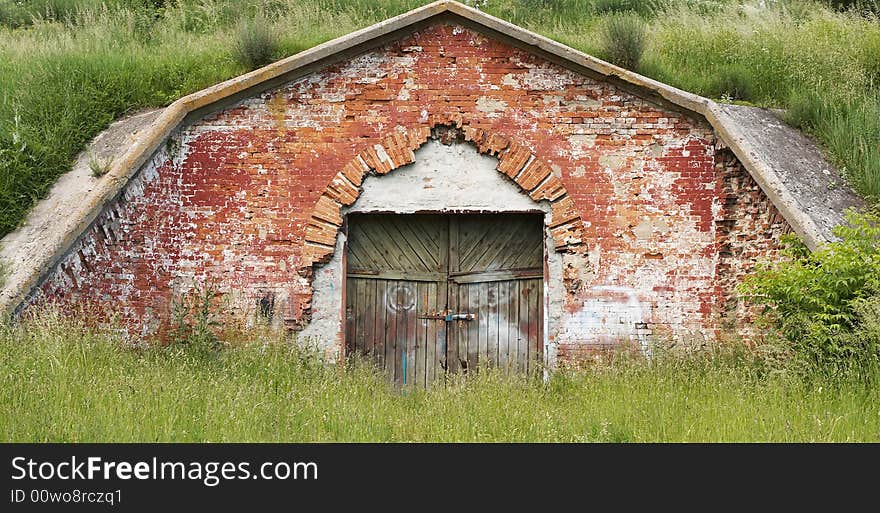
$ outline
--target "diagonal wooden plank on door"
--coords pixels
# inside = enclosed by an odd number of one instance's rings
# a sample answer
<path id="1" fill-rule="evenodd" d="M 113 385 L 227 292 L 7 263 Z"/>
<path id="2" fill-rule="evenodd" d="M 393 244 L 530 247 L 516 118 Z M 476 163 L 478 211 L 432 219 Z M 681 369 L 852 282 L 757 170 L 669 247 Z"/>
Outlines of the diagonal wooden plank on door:
<path id="1" fill-rule="evenodd" d="M 413 256 L 418 259 L 418 265 L 425 271 L 437 270 L 437 259 L 436 255 L 429 252 L 421 242 L 419 237 L 415 237 L 410 234 L 409 230 L 400 226 L 401 223 L 391 218 L 381 225 L 386 231 L 392 242 L 400 248 L 401 252 L 409 257 Z M 418 226 L 427 228 L 424 222 Z"/>
<path id="2" fill-rule="evenodd" d="M 461 253 L 461 271 L 467 271 L 473 270 L 473 265 L 475 260 L 486 251 L 488 243 L 493 239 L 494 235 L 502 229 L 501 224 L 497 216 L 489 215 L 482 215 L 478 216 L 469 216 L 463 220 L 462 225 L 469 234 L 467 238 L 467 245 L 462 244 Z"/>
<path id="3" fill-rule="evenodd" d="M 513 235 L 504 244 L 506 251 L 497 254 L 495 265 L 501 269 L 517 268 L 538 266 L 541 261 L 541 255 L 535 260 L 530 248 L 537 246 L 543 247 L 539 221 L 536 217 L 522 217 L 509 222 L 504 229 L 504 233 Z"/>
<path id="4" fill-rule="evenodd" d="M 469 259 L 472 252 L 481 250 L 482 248 L 480 241 L 486 237 L 488 233 L 495 229 L 494 226 L 497 222 L 496 216 L 488 215 L 473 216 L 461 216 L 459 223 L 459 229 L 460 233 L 459 238 L 460 270 L 464 271 L 469 269 L 465 264 Z"/>
<path id="5" fill-rule="evenodd" d="M 535 267 L 539 267 L 543 265 L 543 238 L 534 236 L 528 237 L 524 236 L 513 239 L 510 244 L 508 251 L 499 255 L 498 265 L 502 268 L 507 269 Z M 541 235 L 540 231 L 537 235 Z"/>
<path id="6" fill-rule="evenodd" d="M 510 255 L 515 250 L 510 248 L 516 240 L 526 239 L 525 234 L 519 233 L 512 226 L 506 229 L 493 234 L 493 238 L 487 240 L 485 244 L 486 248 L 482 255 L 477 258 L 469 266 L 470 269 L 479 271 L 486 270 L 492 270 L 505 268 L 501 263 L 505 256 Z"/>
<path id="7" fill-rule="evenodd" d="M 376 220 L 372 219 L 368 222 L 362 223 L 360 227 L 362 233 L 372 242 L 374 247 L 378 248 L 388 265 L 387 270 L 414 271 L 421 271 L 425 270 L 424 266 L 416 256 L 412 255 L 398 244 L 393 235 L 389 234 L 386 226 Z"/>
<path id="8" fill-rule="evenodd" d="M 443 219 L 437 216 L 417 216 L 411 223 L 394 216 L 391 221 L 402 237 L 409 245 L 412 250 L 418 254 L 428 268 L 437 269 L 438 264 L 446 260 L 439 258 L 441 251 L 440 243 L 441 239 L 441 230 L 445 232 L 446 224 Z M 446 250 L 444 245 L 442 251 Z"/>
<path id="9" fill-rule="evenodd" d="M 350 239 L 349 258 L 354 254 L 354 259 L 349 259 L 348 269 L 356 269 L 352 265 L 352 261 L 359 261 L 364 267 L 364 269 L 377 270 L 391 270 L 396 268 L 396 261 L 389 259 L 387 253 L 382 246 L 381 239 L 377 242 L 372 239 L 365 228 L 366 222 L 360 222 L 351 228 L 350 233 Z"/>

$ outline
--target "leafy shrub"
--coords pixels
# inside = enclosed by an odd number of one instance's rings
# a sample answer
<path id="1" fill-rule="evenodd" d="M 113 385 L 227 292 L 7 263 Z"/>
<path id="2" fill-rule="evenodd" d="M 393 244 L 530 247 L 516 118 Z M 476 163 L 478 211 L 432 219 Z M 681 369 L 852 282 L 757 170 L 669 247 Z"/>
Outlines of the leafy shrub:
<path id="1" fill-rule="evenodd" d="M 880 218 L 873 214 L 857 214 L 850 212 L 847 216 L 847 223 L 834 229 L 834 233 L 841 240 L 826 244 L 812 253 L 795 236 L 786 237 L 783 261 L 760 266 L 755 274 L 743 283 L 741 290 L 751 302 L 766 305 L 764 313 L 790 344 L 795 354 L 821 365 L 848 360 L 861 359 L 877 353 L 877 343 L 865 345 L 872 339 L 861 332 L 871 326 L 869 317 L 880 308 Z"/>
<path id="2" fill-rule="evenodd" d="M 880 14 L 880 1 L 876 0 L 826 0 L 827 4 L 834 8 L 842 11 L 847 10 L 852 10 L 861 13 L 867 14 L 871 13 L 876 14 Z"/>
<path id="3" fill-rule="evenodd" d="M 219 348 L 221 344 L 215 332 L 220 325 L 216 318 L 215 309 L 215 301 L 220 294 L 212 284 L 202 286 L 197 286 L 187 293 L 173 299 L 171 304 L 172 328 L 169 334 L 169 345 L 190 347 L 199 350 L 214 350 Z"/>
<path id="4" fill-rule="evenodd" d="M 277 52 L 279 46 L 276 35 L 264 16 L 257 16 L 252 19 L 248 19 L 239 24 L 234 49 L 233 56 L 238 63 L 250 70 L 255 69 L 270 63 Z"/>
<path id="5" fill-rule="evenodd" d="M 632 70 L 637 69 L 646 46 L 645 27 L 643 22 L 636 16 L 629 14 L 615 14 L 607 18 L 601 30 L 601 52 L 604 58 L 615 65 Z"/>

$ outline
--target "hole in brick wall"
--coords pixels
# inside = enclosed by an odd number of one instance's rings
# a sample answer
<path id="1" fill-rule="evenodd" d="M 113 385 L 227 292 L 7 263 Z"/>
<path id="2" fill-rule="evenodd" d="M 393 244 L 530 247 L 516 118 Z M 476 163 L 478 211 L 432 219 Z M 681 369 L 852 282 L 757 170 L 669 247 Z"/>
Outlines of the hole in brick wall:
<path id="1" fill-rule="evenodd" d="M 258 311 L 260 315 L 268 320 L 272 320 L 274 314 L 275 296 L 274 292 L 267 292 L 257 301 Z"/>

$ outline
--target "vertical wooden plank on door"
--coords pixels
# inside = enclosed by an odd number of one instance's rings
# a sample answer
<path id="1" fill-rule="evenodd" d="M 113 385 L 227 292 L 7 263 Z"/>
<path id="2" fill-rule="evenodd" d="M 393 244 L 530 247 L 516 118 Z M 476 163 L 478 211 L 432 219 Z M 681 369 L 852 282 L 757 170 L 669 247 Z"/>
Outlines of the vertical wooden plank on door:
<path id="1" fill-rule="evenodd" d="M 373 361 L 375 348 L 375 332 L 374 328 L 377 311 L 375 300 L 375 290 L 378 280 L 362 280 L 363 294 L 363 298 L 364 304 L 370 306 L 365 307 L 363 334 L 365 343 L 363 351 L 366 360 Z"/>
<path id="2" fill-rule="evenodd" d="M 421 341 L 417 328 L 418 322 L 417 315 L 420 299 L 421 283 L 416 282 L 407 284 L 405 312 L 406 370 L 404 381 L 407 385 L 416 385 L 416 373 L 419 369 L 418 357 L 419 351 L 418 347 Z"/>
<path id="3" fill-rule="evenodd" d="M 398 321 L 394 304 L 396 300 L 396 281 L 387 280 L 386 283 L 386 290 L 383 300 L 382 306 L 385 311 L 386 322 L 385 325 L 385 369 L 390 381 L 396 383 L 398 375 L 397 332 Z"/>
<path id="4" fill-rule="evenodd" d="M 424 322 L 425 356 L 425 385 L 428 386 L 433 382 L 436 376 L 436 370 L 439 362 L 438 357 L 437 328 L 438 321 L 426 319 Z M 424 306 L 424 312 L 429 315 L 436 310 L 437 290 L 437 283 L 426 283 L 426 302 Z"/>
<path id="5" fill-rule="evenodd" d="M 456 373 L 461 372 L 460 355 L 467 353 L 461 351 L 463 334 L 455 323 L 447 323 L 441 320 L 446 336 L 446 372 Z M 457 270 L 459 265 L 460 238 L 458 216 L 448 216 L 446 227 L 448 245 L 446 265 L 448 278 L 448 273 Z M 446 298 L 444 312 L 459 309 L 461 294 L 461 287 L 447 279 L 446 288 Z"/>
<path id="6" fill-rule="evenodd" d="M 539 315 L 541 299 L 539 292 L 542 280 L 527 280 L 528 284 L 529 296 L 528 300 L 529 316 L 528 332 L 529 348 L 527 372 L 532 374 L 537 368 L 537 363 L 540 349 L 539 342 L 539 334 L 540 328 Z"/>
<path id="7" fill-rule="evenodd" d="M 509 339 L 509 332 L 508 328 L 509 316 L 509 304 L 508 297 L 510 285 L 510 281 L 501 281 L 497 283 L 496 312 L 498 323 L 497 327 L 498 349 L 498 364 L 503 375 L 509 375 L 509 347 L 508 343 Z"/>
<path id="8" fill-rule="evenodd" d="M 453 366 L 449 372 L 465 372 L 467 368 L 468 327 L 462 323 L 455 321 L 446 323 L 448 329 L 455 334 L 455 354 Z M 450 290 L 454 292 L 455 300 L 451 301 L 448 308 L 449 312 L 457 312 L 467 308 L 468 300 L 468 292 L 465 285 L 457 284 L 450 284 Z"/>
<path id="9" fill-rule="evenodd" d="M 396 335 L 396 359 L 397 369 L 395 373 L 396 383 L 403 385 L 405 381 L 409 362 L 407 359 L 409 347 L 407 336 L 407 325 L 406 310 L 404 307 L 406 299 L 406 292 L 408 289 L 408 283 L 401 281 L 396 281 L 396 295 L 397 299 L 396 310 L 396 316 L 398 321 Z"/>
<path id="10" fill-rule="evenodd" d="M 489 298 L 488 300 L 489 283 L 481 283 L 477 285 L 477 291 L 479 295 L 479 303 L 477 329 L 479 338 L 478 365 L 484 365 L 489 368 L 493 363 L 490 349 L 489 336 Z"/>
<path id="11" fill-rule="evenodd" d="M 537 327 L 536 347 L 535 358 L 535 370 L 538 371 L 544 368 L 544 338 L 545 328 L 544 321 L 545 309 L 544 311 L 545 304 L 543 284 L 543 277 L 536 283 L 539 293 L 535 295 L 537 296 Z"/>
<path id="12" fill-rule="evenodd" d="M 449 330 L 445 321 L 437 321 L 433 323 L 435 329 L 436 353 L 435 380 L 443 381 L 449 364 Z M 447 307 L 448 301 L 448 289 L 447 284 L 435 284 L 438 288 L 436 311 L 441 312 Z"/>
<path id="13" fill-rule="evenodd" d="M 428 302 L 427 297 L 427 282 L 419 282 L 417 289 L 417 303 L 416 307 L 412 313 L 415 348 L 414 354 L 415 360 L 413 380 L 411 382 L 412 385 L 425 387 L 426 383 L 426 366 L 427 320 L 418 318 L 425 312 L 425 306 Z"/>
<path id="14" fill-rule="evenodd" d="M 486 284 L 487 292 L 486 308 L 487 312 L 487 361 L 491 362 L 492 366 L 497 367 L 500 365 L 498 331 L 499 324 L 498 305 L 498 292 L 499 282 L 495 281 Z"/>
<path id="15" fill-rule="evenodd" d="M 377 364 L 384 369 L 386 360 L 386 334 L 387 330 L 386 319 L 386 311 L 384 299 L 387 288 L 385 280 L 375 280 L 376 288 L 376 294 L 374 300 L 375 307 L 374 324 L 375 341 L 374 352 L 374 357 Z"/>
<path id="16" fill-rule="evenodd" d="M 517 280 L 518 288 L 518 295 L 517 300 L 519 312 L 518 327 L 518 339 L 517 372 L 527 372 L 528 350 L 529 342 L 528 337 L 529 315 L 528 287 L 525 280 Z"/>
<path id="17" fill-rule="evenodd" d="M 518 281 L 512 281 L 507 283 L 509 287 L 508 298 L 508 323 L 507 327 L 508 333 L 508 366 L 511 372 L 517 372 L 519 333 L 518 325 L 519 321 L 518 296 Z"/>
<path id="18" fill-rule="evenodd" d="M 358 349 L 357 348 L 355 337 L 355 331 L 357 320 L 355 313 L 355 298 L 349 289 L 349 291 L 346 296 L 346 302 L 345 311 L 346 315 L 345 324 L 345 341 L 347 354 L 356 354 Z M 347 279 L 347 288 L 350 288 L 353 281 L 352 279 Z"/>
<path id="19" fill-rule="evenodd" d="M 466 327 L 467 333 L 467 359 L 468 363 L 467 367 L 470 372 L 475 372 L 480 360 L 480 329 L 479 331 L 480 317 L 471 321 L 460 321 Z M 463 286 L 467 289 L 467 306 L 461 311 L 479 314 L 480 302 L 480 289 L 479 284 L 467 284 Z"/>
<path id="20" fill-rule="evenodd" d="M 365 336 L 365 326 L 367 322 L 368 307 L 366 299 L 366 280 L 360 279 L 354 279 L 355 289 L 352 294 L 356 297 L 355 315 L 357 320 L 355 330 L 355 338 L 358 350 L 358 357 L 363 358 L 368 357 L 367 348 L 368 342 Z"/>

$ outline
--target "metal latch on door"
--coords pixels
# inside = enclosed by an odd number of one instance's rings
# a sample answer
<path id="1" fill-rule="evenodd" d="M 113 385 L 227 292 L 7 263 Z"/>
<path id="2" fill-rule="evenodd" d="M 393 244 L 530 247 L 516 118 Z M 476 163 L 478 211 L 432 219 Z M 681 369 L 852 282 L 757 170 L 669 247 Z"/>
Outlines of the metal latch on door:
<path id="1" fill-rule="evenodd" d="M 428 315 L 427 311 L 424 315 L 419 316 L 420 319 L 427 319 L 442 320 L 449 322 L 457 320 L 460 321 L 470 321 L 475 319 L 476 315 L 472 313 L 454 313 L 447 311 L 445 312 L 432 312 Z"/>

